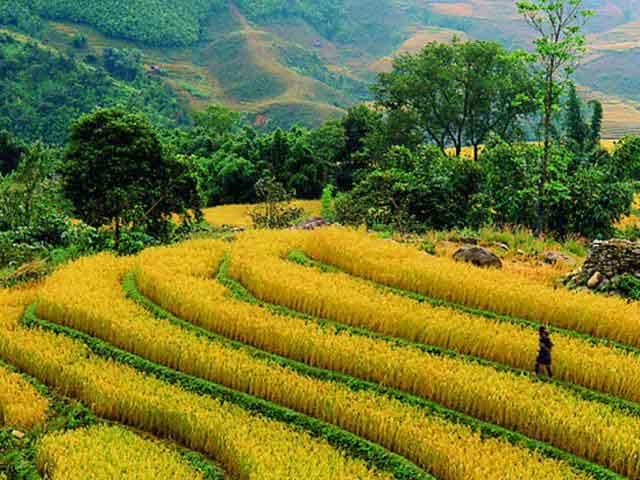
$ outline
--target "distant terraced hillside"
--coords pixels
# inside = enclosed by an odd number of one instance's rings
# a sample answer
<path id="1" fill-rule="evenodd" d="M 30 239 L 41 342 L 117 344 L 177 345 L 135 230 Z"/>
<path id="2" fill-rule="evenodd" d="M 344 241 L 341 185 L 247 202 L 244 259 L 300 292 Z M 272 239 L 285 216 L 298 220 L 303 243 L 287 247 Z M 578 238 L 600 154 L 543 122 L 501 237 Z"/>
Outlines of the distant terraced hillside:
<path id="1" fill-rule="evenodd" d="M 206 2 L 199 0 L 136 0 L 132 2 L 102 1 L 99 8 L 84 0 L 8 0 L 13 6 L 4 15 L 5 26 L 11 27 L 11 11 L 26 9 L 43 20 L 44 26 L 37 35 L 39 40 L 81 58 L 89 54 L 98 54 L 107 46 L 141 49 L 149 76 L 165 71 L 162 80 L 170 86 L 185 106 L 198 109 L 215 102 L 221 102 L 249 114 L 257 127 L 288 126 L 297 122 L 313 126 L 333 116 L 338 116 L 353 103 L 369 99 L 368 86 L 379 72 L 389 70 L 394 54 L 417 51 L 430 41 L 449 41 L 454 37 L 498 40 L 510 47 L 528 47 L 533 38 L 527 26 L 517 13 L 514 0 L 425 1 L 421 0 L 299 0 L 295 2 L 246 0 Z M 591 50 L 577 76 L 587 98 L 599 98 L 605 105 L 605 135 L 615 137 L 640 130 L 639 56 L 640 52 L 640 0 L 588 0 L 598 14 L 588 26 Z M 88 50 L 79 52 L 70 45 L 77 34 L 88 37 Z M 3 9 L 0 5 L 0 27 L 3 22 Z"/>
<path id="2" fill-rule="evenodd" d="M 596 11 L 596 15 L 588 25 L 588 41 L 590 50 L 577 73 L 577 79 L 581 86 L 580 91 L 586 99 L 599 99 L 605 106 L 604 134 L 610 138 L 617 138 L 630 133 L 638 133 L 640 129 L 640 42 L 640 0 L 592 0 L 586 2 L 588 7 Z M 528 48 L 533 38 L 531 33 L 518 14 L 513 0 L 469 0 L 464 2 L 458 1 L 439 1 L 427 3 L 432 12 L 445 17 L 450 24 L 454 24 L 456 18 L 459 25 L 457 29 L 429 26 L 415 26 L 408 32 L 409 38 L 392 54 L 370 64 L 370 69 L 376 72 L 389 70 L 393 56 L 401 53 L 418 51 L 427 43 L 433 41 L 450 41 L 453 37 L 497 40 L 509 46 Z"/>

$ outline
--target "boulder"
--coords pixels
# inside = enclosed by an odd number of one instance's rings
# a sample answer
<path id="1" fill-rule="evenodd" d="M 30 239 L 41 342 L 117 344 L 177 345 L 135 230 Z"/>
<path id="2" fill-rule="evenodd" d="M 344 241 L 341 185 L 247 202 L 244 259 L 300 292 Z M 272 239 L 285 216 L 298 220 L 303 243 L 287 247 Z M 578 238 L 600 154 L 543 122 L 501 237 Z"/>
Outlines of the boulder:
<path id="1" fill-rule="evenodd" d="M 589 279 L 587 283 L 587 287 L 590 289 L 595 289 L 599 287 L 603 282 L 606 278 L 599 272 L 595 272 Z"/>
<path id="2" fill-rule="evenodd" d="M 472 264 L 479 267 L 483 267 L 502 268 L 502 263 L 499 257 L 488 249 L 478 246 L 465 246 L 456 251 L 453 256 L 454 260 L 461 262 L 471 263 Z"/>
<path id="3" fill-rule="evenodd" d="M 298 224 L 293 228 L 304 230 L 313 230 L 329 225 L 323 218 L 319 217 L 314 217 Z"/>

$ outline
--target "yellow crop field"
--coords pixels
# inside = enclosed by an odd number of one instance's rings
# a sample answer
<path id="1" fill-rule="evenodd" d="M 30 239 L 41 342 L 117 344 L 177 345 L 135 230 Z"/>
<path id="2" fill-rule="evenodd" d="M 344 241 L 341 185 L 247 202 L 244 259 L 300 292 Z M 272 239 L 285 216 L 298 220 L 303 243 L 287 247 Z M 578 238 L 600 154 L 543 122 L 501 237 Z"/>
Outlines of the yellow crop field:
<path id="1" fill-rule="evenodd" d="M 640 313 L 637 304 L 591 294 L 569 292 L 509 271 L 483 270 L 419 252 L 415 247 L 336 226 L 310 231 L 245 231 L 230 241 L 204 239 L 148 249 L 135 256 L 119 257 L 105 253 L 67 263 L 30 290 L 0 290 L 0 359 L 10 367 L 0 369 L 0 427 L 10 449 L 20 449 L 21 428 L 36 447 L 34 460 L 8 454 L 9 472 L 30 463 L 44 478 L 203 478 L 203 473 L 183 453 L 194 451 L 223 470 L 225 478 L 278 480 L 291 478 L 387 480 L 582 479 L 640 478 L 640 359 L 636 352 L 605 343 L 607 339 L 640 348 Z M 531 371 L 537 354 L 537 325 L 545 323 L 564 328 L 563 333 L 552 331 L 554 379 L 536 377 Z M 215 223 L 241 226 L 249 206 L 233 206 L 214 211 Z M 437 306 L 410 296 L 412 292 L 455 304 Z M 75 429 L 87 416 L 82 408 L 96 417 L 95 426 Z M 319 202 L 306 204 L 312 215 Z"/>
<path id="2" fill-rule="evenodd" d="M 167 322 L 157 320 L 124 296 L 118 285 L 121 276 L 128 268 L 127 261 L 104 255 L 80 262 L 52 277 L 51 285 L 45 285 L 40 300 L 40 312 L 42 316 L 90 333 L 154 361 L 270 401 L 336 425 L 370 440 L 406 457 L 442 478 L 499 478 L 502 472 L 510 468 L 522 478 L 532 478 L 545 470 L 545 478 L 563 478 L 573 476 L 569 470 L 556 462 L 542 459 L 532 452 L 514 447 L 503 441 L 485 441 L 469 428 L 452 424 L 386 397 L 365 392 L 356 392 L 338 384 L 310 378 L 269 362 L 257 360 L 247 353 L 215 342 L 206 341 Z M 139 268 L 150 265 L 151 275 L 167 273 L 173 279 L 171 288 L 176 290 L 200 270 L 204 274 L 216 268 L 224 251 L 224 244 L 213 241 L 196 241 L 177 248 L 151 249 L 141 255 Z M 241 302 L 228 302 L 228 327 L 233 327 L 234 317 L 250 325 L 250 313 Z M 92 304 L 85 306 L 85 295 L 91 295 Z M 224 293 L 216 300 L 225 304 Z M 154 265 L 159 265 L 160 273 L 156 272 Z M 192 260 L 184 263 L 185 256 Z"/>
<path id="3" fill-rule="evenodd" d="M 204 218 L 211 225 L 219 227 L 226 226 L 242 227 L 246 228 L 252 226 L 252 221 L 249 212 L 256 206 L 248 205 L 225 205 L 221 206 L 209 208 L 203 210 Z M 310 217 L 319 216 L 321 206 L 320 201 L 314 200 L 298 200 L 293 202 L 293 205 L 303 209 Z"/>
<path id="4" fill-rule="evenodd" d="M 51 434 L 44 437 L 37 446 L 37 466 L 47 479 L 58 480 L 89 478 L 96 480 L 111 480 L 117 478 L 126 478 L 134 480 L 154 480 L 160 478 L 169 478 L 179 480 L 202 480 L 204 477 L 187 463 L 180 455 L 157 442 L 147 440 L 125 429 L 118 427 L 98 426 L 89 428 Z"/>
<path id="5" fill-rule="evenodd" d="M 324 273 L 285 261 L 286 254 L 295 249 L 305 249 L 305 243 L 311 236 L 301 232 L 247 234 L 234 247 L 232 272 L 256 295 L 266 301 L 286 306 L 301 312 L 410 341 L 436 346 L 483 358 L 525 370 L 533 370 L 537 351 L 537 335 L 535 329 L 468 314 L 443 307 L 436 307 L 390 293 L 344 273 Z M 560 379 L 632 401 L 640 403 L 640 357 L 574 337 L 556 336 L 557 353 L 554 362 L 555 374 Z"/>
<path id="6" fill-rule="evenodd" d="M 6 425 L 18 428 L 30 429 L 45 422 L 49 404 L 48 400 L 41 395 L 32 385 L 25 381 L 23 377 L 4 368 L 0 367 L 0 425 Z"/>
<path id="7" fill-rule="evenodd" d="M 83 345 L 71 339 L 48 332 L 21 328 L 20 321 L 25 298 L 22 294 L 15 298 L 10 293 L 2 291 L 0 295 L 0 357 L 59 391 L 87 404 L 99 416 L 177 441 L 187 447 L 210 455 L 221 463 L 235 478 L 266 479 L 301 478 L 329 479 L 338 477 L 348 479 L 383 479 L 389 476 L 373 471 L 360 462 L 351 460 L 325 442 L 283 424 L 257 416 L 237 406 L 214 399 L 191 393 L 152 377 L 140 374 L 131 368 L 114 362 L 96 357 Z"/>
<path id="8" fill-rule="evenodd" d="M 306 252 L 316 260 L 334 265 L 354 275 L 387 285 L 417 292 L 433 297 L 501 314 L 553 325 L 636 347 L 640 347 L 640 306 L 618 298 L 599 296 L 588 293 L 557 289 L 504 272 L 482 270 L 444 258 L 430 257 L 412 248 L 377 239 L 371 236 L 338 228 L 321 230 L 306 243 Z"/>
<path id="9" fill-rule="evenodd" d="M 216 286 L 212 281 L 192 279 L 185 283 L 184 272 L 195 272 L 200 268 L 200 279 L 206 279 L 215 267 L 191 249 L 170 259 L 142 262 L 154 267 L 143 268 L 139 278 L 142 291 L 177 315 L 221 334 L 281 355 L 324 368 L 389 385 L 438 402 L 477 417 L 525 432 L 531 436 L 612 466 L 623 461 L 622 472 L 635 471 L 640 452 L 632 444 L 640 433 L 640 422 L 601 405 L 579 400 L 569 393 L 548 385 L 530 381 L 522 377 L 450 358 L 425 354 L 415 349 L 400 349 L 384 342 L 333 331 L 302 320 L 272 315 L 258 309 L 248 310 L 241 316 L 236 313 L 239 307 L 225 309 L 224 294 L 214 295 Z M 620 442 L 618 453 L 600 451 L 593 445 L 606 437 L 605 443 L 618 442 L 625 428 L 629 428 L 624 445 Z M 244 281 L 245 277 L 232 266 L 232 274 Z M 531 422 L 532 417 L 542 421 Z M 603 456 L 612 455 L 608 461 Z"/>

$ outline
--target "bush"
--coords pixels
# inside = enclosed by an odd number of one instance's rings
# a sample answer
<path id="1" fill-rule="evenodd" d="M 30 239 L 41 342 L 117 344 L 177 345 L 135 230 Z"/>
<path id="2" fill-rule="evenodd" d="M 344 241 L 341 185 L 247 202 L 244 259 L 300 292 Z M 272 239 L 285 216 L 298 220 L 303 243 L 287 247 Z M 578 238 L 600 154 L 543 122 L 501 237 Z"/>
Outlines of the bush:
<path id="1" fill-rule="evenodd" d="M 393 147 L 385 157 L 382 168 L 372 170 L 358 183 L 352 192 L 336 199 L 336 218 L 341 223 L 358 225 L 363 224 L 368 226 L 381 225 L 403 230 L 446 229 L 469 224 L 469 214 L 476 211 L 472 208 L 476 198 L 479 173 L 476 163 L 466 160 L 446 157 L 435 147 L 427 146 L 415 154 L 403 147 Z"/>
<path id="2" fill-rule="evenodd" d="M 629 136 L 622 139 L 618 144 L 613 154 L 605 157 L 608 161 L 606 166 L 610 169 L 610 173 L 618 178 L 628 178 L 636 181 L 640 181 L 640 137 L 634 136 Z"/>
<path id="3" fill-rule="evenodd" d="M 104 67 L 115 77 L 130 82 L 135 80 L 143 71 L 142 62 L 142 53 L 137 50 L 110 48 L 106 48 L 103 53 L 103 57 Z"/>
<path id="4" fill-rule="evenodd" d="M 336 218 L 336 213 L 334 205 L 334 195 L 335 187 L 332 185 L 328 185 L 324 187 L 321 198 L 321 215 L 324 220 L 329 223 L 335 222 Z"/>
<path id="5" fill-rule="evenodd" d="M 632 201 L 635 185 L 629 178 L 630 170 L 614 167 L 623 158 L 630 163 L 633 155 L 630 143 L 624 154 L 620 153 L 617 159 L 601 151 L 596 152 L 596 157 L 586 162 L 562 146 L 555 146 L 550 161 L 550 178 L 543 190 L 542 202 L 546 210 L 547 230 L 563 238 L 573 233 L 591 238 L 610 236 L 613 232 L 613 225 L 628 211 Z M 537 222 L 537 211 L 540 176 L 539 167 L 542 150 L 541 146 L 526 144 L 508 144 L 500 141 L 490 144 L 480 158 L 482 174 L 481 197 L 488 215 L 487 222 L 499 225 L 518 225 L 534 229 Z"/>
<path id="6" fill-rule="evenodd" d="M 290 227 L 302 218 L 304 214 L 304 209 L 291 205 L 292 195 L 285 188 L 272 177 L 266 177 L 259 180 L 256 184 L 255 188 L 258 199 L 263 203 L 256 207 L 249 213 L 256 228 L 276 229 Z"/>
<path id="7" fill-rule="evenodd" d="M 637 301 L 640 301 L 640 279 L 639 279 L 633 275 L 625 275 L 621 277 L 617 284 L 617 288 L 622 295 L 626 298 Z"/>

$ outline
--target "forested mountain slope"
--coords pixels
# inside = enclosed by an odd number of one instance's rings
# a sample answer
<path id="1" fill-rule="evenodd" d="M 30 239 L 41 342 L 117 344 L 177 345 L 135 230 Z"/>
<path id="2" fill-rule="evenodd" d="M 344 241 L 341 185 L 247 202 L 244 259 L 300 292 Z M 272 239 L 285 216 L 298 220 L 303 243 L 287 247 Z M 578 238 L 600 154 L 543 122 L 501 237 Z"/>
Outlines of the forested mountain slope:
<path id="1" fill-rule="evenodd" d="M 312 125 L 339 114 L 355 102 L 369 99 L 368 85 L 378 72 L 388 69 L 395 52 L 415 51 L 431 40 L 448 41 L 455 35 L 464 38 L 494 39 L 513 47 L 528 47 L 532 38 L 527 26 L 516 12 L 513 0 L 424 1 L 420 0 L 212 0 L 6 0 L 0 4 L 0 27 L 34 38 L 74 64 L 73 72 L 103 72 L 105 50 L 114 49 L 137 52 L 130 57 L 140 62 L 140 73 L 134 80 L 122 79 L 106 68 L 111 87 L 75 99 L 73 110 L 84 111 L 98 104 L 149 100 L 146 110 L 166 123 L 182 122 L 184 112 L 220 102 L 247 113 L 257 127 L 288 126 L 297 122 Z M 640 55 L 640 0 L 590 0 L 598 15 L 589 24 L 590 52 L 577 76 L 586 97 L 598 97 L 605 105 L 605 136 L 618 136 L 640 127 L 640 94 L 636 84 L 640 67 L 635 57 Z M 36 92 L 25 101 L 24 92 L 37 82 L 37 75 L 30 75 L 29 55 L 16 56 L 17 52 L 4 46 L 2 62 L 21 62 L 14 75 L 0 77 L 9 100 L 3 100 L 0 127 L 10 124 L 14 118 L 38 112 L 46 117 L 47 130 L 37 125 L 15 133 L 31 138 L 40 136 L 57 141 L 65 135 L 63 119 L 71 114 L 64 95 L 43 102 Z M 64 92 L 88 80 L 54 75 L 48 81 L 49 88 Z M 60 109 L 59 121 L 50 121 Z"/>

